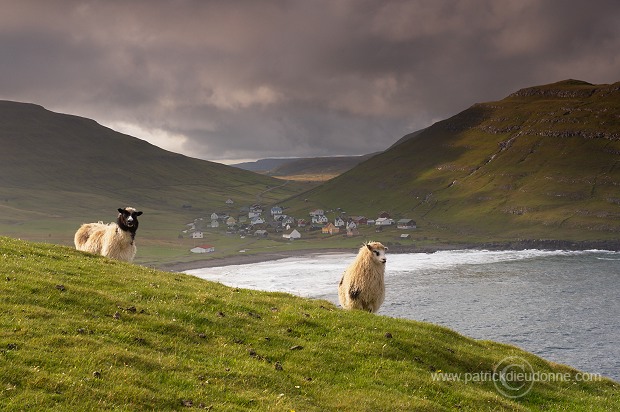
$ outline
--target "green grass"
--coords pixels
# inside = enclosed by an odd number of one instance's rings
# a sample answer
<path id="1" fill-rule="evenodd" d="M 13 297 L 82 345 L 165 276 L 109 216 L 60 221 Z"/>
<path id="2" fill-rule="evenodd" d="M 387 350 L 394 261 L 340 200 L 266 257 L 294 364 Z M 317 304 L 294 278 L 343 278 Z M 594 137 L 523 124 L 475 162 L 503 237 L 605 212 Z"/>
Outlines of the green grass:
<path id="1" fill-rule="evenodd" d="M 499 395 L 492 382 L 433 382 L 432 372 L 465 373 L 489 372 L 506 356 L 518 356 L 528 361 L 538 372 L 577 374 L 576 370 L 549 362 L 511 346 L 469 339 L 440 326 L 358 312 L 345 312 L 324 301 L 303 299 L 285 294 L 234 289 L 178 273 L 163 272 L 74 251 L 63 246 L 25 242 L 3 237 L 0 241 L 0 404 L 2 411 L 35 410 L 65 411 L 108 410 L 179 410 L 202 407 L 217 410 L 305 411 L 450 410 L 488 411 L 565 410 L 618 410 L 620 406 L 620 385 L 608 380 L 535 383 L 528 395 L 513 400 Z"/>

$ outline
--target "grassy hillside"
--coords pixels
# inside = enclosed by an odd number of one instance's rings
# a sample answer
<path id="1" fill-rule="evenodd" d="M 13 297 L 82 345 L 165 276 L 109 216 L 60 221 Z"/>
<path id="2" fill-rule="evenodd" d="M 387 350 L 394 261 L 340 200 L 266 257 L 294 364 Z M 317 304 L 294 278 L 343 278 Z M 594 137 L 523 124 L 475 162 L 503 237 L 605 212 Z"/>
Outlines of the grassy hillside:
<path id="1" fill-rule="evenodd" d="M 191 158 L 163 150 L 139 139 L 119 133 L 98 124 L 93 120 L 51 112 L 37 105 L 0 101 L 0 219 L 0 234 L 34 240 L 43 240 L 66 244 L 72 243 L 73 233 L 81 223 L 101 220 L 114 221 L 117 208 L 132 205 L 144 211 L 143 222 L 138 237 L 150 259 L 172 250 L 186 250 L 186 244 L 178 244 L 177 237 L 187 222 L 214 212 L 236 212 L 240 207 L 259 202 L 270 205 L 301 190 L 295 182 L 290 183 L 216 163 Z M 230 198 L 235 202 L 233 206 L 226 205 L 225 201 Z"/>
<path id="2" fill-rule="evenodd" d="M 469 339 L 439 326 L 358 312 L 344 312 L 327 302 L 303 299 L 284 294 L 234 289 L 185 275 L 158 271 L 81 253 L 62 246 L 24 242 L 2 237 L 0 241 L 0 306 L 0 404 L 3 411 L 36 410 L 182 410 L 191 408 L 212 410 L 345 411 L 410 410 L 519 411 L 533 410 L 610 411 L 620 408 L 620 385 L 608 380 L 578 381 L 576 370 L 549 362 L 511 346 Z M 512 399 L 500 395 L 492 382 L 434 381 L 436 374 L 491 373 L 497 364 L 510 355 L 527 361 L 537 373 L 564 373 L 568 380 L 557 382 L 536 382 L 525 396 Z"/>
<path id="3" fill-rule="evenodd" d="M 391 212 L 392 216 L 412 218 L 422 227 L 447 239 L 466 239 L 473 241 L 524 239 L 600 240 L 617 238 L 620 231 L 620 121 L 620 84 L 595 85 L 573 80 L 521 90 L 498 102 L 477 104 L 449 119 L 439 122 L 338 177 L 285 203 L 293 211 L 321 207 L 327 209 L 341 208 L 351 214 L 375 217 L 382 209 Z"/>

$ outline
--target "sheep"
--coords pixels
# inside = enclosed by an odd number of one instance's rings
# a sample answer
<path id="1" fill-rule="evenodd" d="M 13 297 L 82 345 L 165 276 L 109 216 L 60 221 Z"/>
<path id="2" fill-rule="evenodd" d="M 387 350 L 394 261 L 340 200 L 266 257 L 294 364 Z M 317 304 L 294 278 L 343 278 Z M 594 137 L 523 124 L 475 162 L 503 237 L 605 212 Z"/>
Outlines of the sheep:
<path id="1" fill-rule="evenodd" d="M 136 247 L 134 242 L 135 236 L 139 223 L 137 217 L 143 213 L 131 207 L 117 209 L 119 212 L 116 223 L 104 224 L 103 222 L 83 224 L 76 232 L 74 238 L 75 246 L 77 250 L 98 254 L 109 258 L 131 262 L 134 258 L 136 253 Z"/>
<path id="2" fill-rule="evenodd" d="M 384 301 L 385 293 L 384 277 L 386 260 L 385 252 L 389 249 L 379 242 L 367 242 L 362 245 L 355 260 L 345 271 L 340 281 L 338 288 L 339 302 L 344 309 L 359 309 L 368 311 L 372 313 L 376 312 Z"/>

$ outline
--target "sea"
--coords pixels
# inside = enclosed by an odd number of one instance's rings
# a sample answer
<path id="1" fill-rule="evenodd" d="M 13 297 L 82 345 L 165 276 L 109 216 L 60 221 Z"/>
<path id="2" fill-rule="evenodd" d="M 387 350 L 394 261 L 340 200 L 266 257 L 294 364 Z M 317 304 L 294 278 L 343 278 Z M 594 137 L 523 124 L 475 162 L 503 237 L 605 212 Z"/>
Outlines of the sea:
<path id="1" fill-rule="evenodd" d="M 596 250 L 578 251 L 516 250 L 498 251 L 476 250 L 455 250 L 430 253 L 388 254 L 385 281 L 387 298 L 377 314 L 423 321 L 445 326 L 469 337 L 512 344 L 552 361 L 572 366 L 583 371 L 608 377 L 620 382 L 620 252 Z M 338 304 L 337 286 L 344 270 L 355 258 L 355 254 L 327 253 L 303 256 L 246 265 L 238 265 L 190 270 L 185 273 L 231 286 L 268 291 L 281 291 L 304 297 L 322 299 Z"/>

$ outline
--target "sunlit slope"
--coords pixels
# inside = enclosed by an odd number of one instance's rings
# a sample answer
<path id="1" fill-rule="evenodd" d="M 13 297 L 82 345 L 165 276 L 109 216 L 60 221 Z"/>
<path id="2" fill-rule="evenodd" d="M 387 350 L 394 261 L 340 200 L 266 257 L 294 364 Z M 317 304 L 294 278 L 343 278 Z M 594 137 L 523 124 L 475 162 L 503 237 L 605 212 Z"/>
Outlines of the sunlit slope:
<path id="1" fill-rule="evenodd" d="M 484 411 L 554 411 L 619 410 L 619 384 L 605 379 L 578 379 L 579 371 L 553 363 L 511 346 L 470 339 L 447 329 L 426 323 L 395 319 L 359 311 L 345 312 L 325 301 L 315 301 L 284 294 L 235 289 L 182 274 L 164 272 L 85 254 L 63 246 L 29 243 L 0 236 L 0 366 L 0 403 L 2 411 L 181 410 L 193 408 L 210 410 L 389 411 L 446 411 L 451 410 Z M 502 360 L 512 356 L 529 363 L 538 374 L 561 374 L 565 379 L 535 382 L 529 391 L 513 399 L 501 395 L 489 377 Z M 488 379 L 466 382 L 464 377 L 485 373 Z M 461 376 L 462 380 L 434 378 L 444 373 Z"/>
<path id="2" fill-rule="evenodd" d="M 466 236 L 478 236 L 482 239 L 519 238 L 546 238 L 580 240 L 617 238 L 620 229 L 620 84 L 596 85 L 570 80 L 549 85 L 523 89 L 498 102 L 477 104 L 451 118 L 437 123 L 412 138 L 361 164 L 348 172 L 289 202 L 291 208 L 339 207 L 352 214 L 365 214 L 374 218 L 382 209 L 391 212 L 394 216 L 414 218 L 424 225 Z"/>

